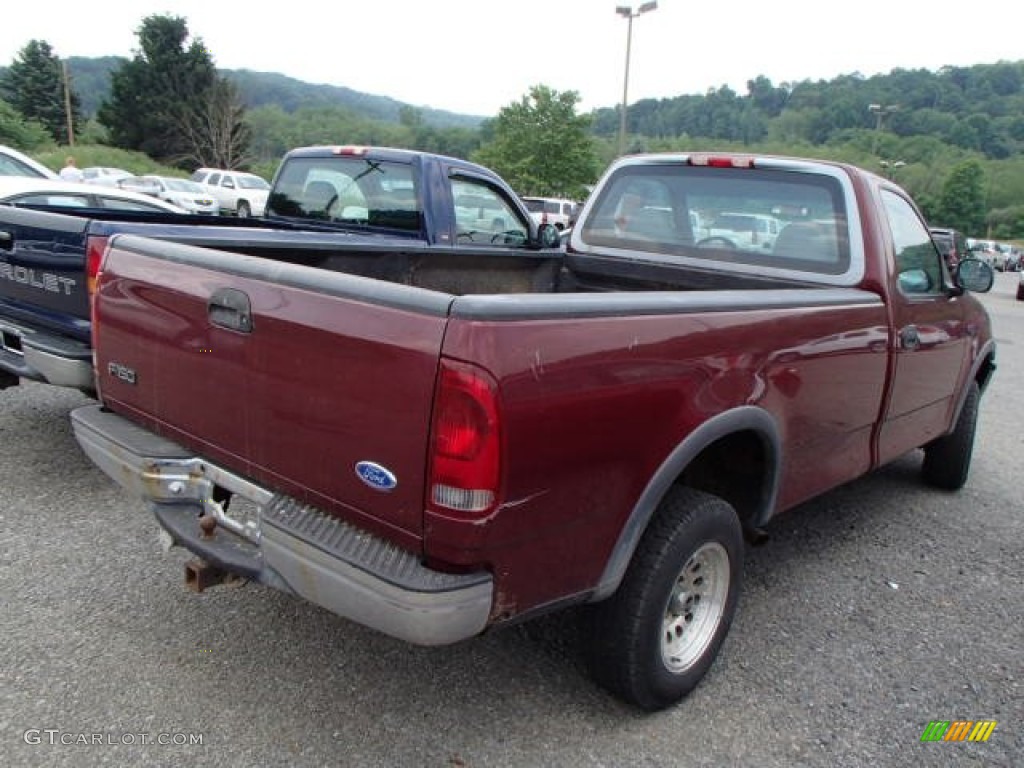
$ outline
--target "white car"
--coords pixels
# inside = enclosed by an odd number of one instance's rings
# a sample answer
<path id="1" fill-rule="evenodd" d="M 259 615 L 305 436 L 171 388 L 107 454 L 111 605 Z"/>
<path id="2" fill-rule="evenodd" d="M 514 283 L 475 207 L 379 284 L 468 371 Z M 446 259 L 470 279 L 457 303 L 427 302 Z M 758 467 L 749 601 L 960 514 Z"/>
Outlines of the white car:
<path id="1" fill-rule="evenodd" d="M 237 171 L 207 168 L 200 168 L 191 175 L 192 181 L 202 184 L 218 201 L 222 213 L 236 215 L 242 218 L 250 216 L 260 216 L 264 214 L 271 187 L 263 178 L 251 173 Z"/>
<path id="2" fill-rule="evenodd" d="M 82 169 L 83 179 L 86 183 L 100 184 L 100 185 L 116 187 L 121 180 L 133 176 L 131 172 L 120 168 L 91 166 Z"/>
<path id="3" fill-rule="evenodd" d="M 154 175 L 143 175 L 120 180 L 119 186 L 124 189 L 131 189 L 167 201 L 193 214 L 218 215 L 220 211 L 219 204 L 212 194 L 202 185 L 187 179 Z"/>
<path id="4" fill-rule="evenodd" d="M 0 176 L 20 176 L 51 179 L 59 178 L 58 174 L 37 161 L 14 149 L 0 144 Z"/>
<path id="5" fill-rule="evenodd" d="M 76 182 L 25 176 L 0 176 L 0 204 L 108 209 L 128 211 L 188 213 L 184 209 L 150 196 L 120 189 Z"/>

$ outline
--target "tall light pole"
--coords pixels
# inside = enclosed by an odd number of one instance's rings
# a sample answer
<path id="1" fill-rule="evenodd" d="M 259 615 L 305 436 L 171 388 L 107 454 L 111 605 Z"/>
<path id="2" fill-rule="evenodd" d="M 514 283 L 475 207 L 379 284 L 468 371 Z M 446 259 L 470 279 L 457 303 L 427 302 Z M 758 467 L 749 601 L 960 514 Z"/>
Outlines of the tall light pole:
<path id="1" fill-rule="evenodd" d="M 873 104 L 868 105 L 869 111 L 876 115 L 876 121 L 875 132 L 872 144 L 872 154 L 877 154 L 877 149 L 878 139 L 882 129 L 885 116 L 893 113 L 899 110 L 900 106 L 897 104 L 891 105 Z"/>
<path id="2" fill-rule="evenodd" d="M 649 11 L 655 10 L 657 6 L 656 0 L 652 0 L 641 4 L 635 12 L 631 6 L 616 6 L 616 13 L 627 19 L 627 39 L 622 103 L 620 115 L 620 122 L 618 146 L 618 154 L 622 156 L 625 152 L 627 118 L 628 86 L 633 19 Z"/>

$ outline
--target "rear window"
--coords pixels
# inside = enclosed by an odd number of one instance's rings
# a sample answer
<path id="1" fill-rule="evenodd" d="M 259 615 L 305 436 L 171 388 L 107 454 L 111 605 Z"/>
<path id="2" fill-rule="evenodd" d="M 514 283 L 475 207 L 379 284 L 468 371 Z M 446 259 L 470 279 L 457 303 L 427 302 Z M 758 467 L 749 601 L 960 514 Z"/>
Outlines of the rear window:
<path id="1" fill-rule="evenodd" d="M 245 189 L 250 189 L 265 190 L 270 189 L 270 184 L 260 177 L 245 175 L 241 175 L 237 177 L 238 187 Z"/>
<path id="2" fill-rule="evenodd" d="M 614 249 L 627 255 L 652 254 L 670 261 L 733 271 L 762 272 L 793 276 L 809 273 L 825 276 L 850 275 L 851 259 L 846 192 L 839 173 L 767 168 L 723 168 L 691 166 L 675 161 L 621 166 L 600 188 L 579 236 L 585 250 Z"/>
<path id="3" fill-rule="evenodd" d="M 296 217 L 357 226 L 407 231 L 421 230 L 422 212 L 418 204 L 417 183 L 411 165 L 356 156 L 335 156 L 331 157 L 298 157 L 287 159 L 276 180 L 274 192 L 270 196 L 267 208 L 267 214 L 289 217 Z"/>

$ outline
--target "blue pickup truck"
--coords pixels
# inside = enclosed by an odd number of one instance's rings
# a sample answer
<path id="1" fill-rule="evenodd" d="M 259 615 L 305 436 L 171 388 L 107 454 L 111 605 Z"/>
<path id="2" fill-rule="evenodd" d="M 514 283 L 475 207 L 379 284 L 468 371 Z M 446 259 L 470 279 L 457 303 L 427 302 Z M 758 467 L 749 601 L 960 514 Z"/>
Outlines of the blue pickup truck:
<path id="1" fill-rule="evenodd" d="M 364 261 L 366 277 L 386 277 L 381 270 L 411 275 L 418 261 L 430 254 L 430 269 L 443 269 L 445 254 L 455 263 L 467 257 L 492 260 L 498 272 L 503 261 L 535 253 L 541 260 L 559 245 L 554 227 L 538 227 L 509 185 L 487 168 L 460 159 L 402 149 L 344 146 L 298 148 L 288 153 L 276 172 L 264 217 L 244 220 L 171 214 L 150 214 L 70 208 L 0 205 L 0 389 L 15 385 L 23 378 L 93 392 L 90 299 L 104 251 L 121 234 L 132 234 L 287 262 L 321 266 L 345 263 L 345 271 L 359 274 Z M 389 253 L 388 259 L 361 259 L 361 255 Z"/>

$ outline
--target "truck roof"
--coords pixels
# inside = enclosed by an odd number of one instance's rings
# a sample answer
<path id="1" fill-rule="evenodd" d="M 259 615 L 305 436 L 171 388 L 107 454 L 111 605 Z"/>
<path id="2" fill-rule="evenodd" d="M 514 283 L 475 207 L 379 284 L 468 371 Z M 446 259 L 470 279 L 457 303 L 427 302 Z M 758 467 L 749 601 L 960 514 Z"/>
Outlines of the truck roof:
<path id="1" fill-rule="evenodd" d="M 461 158 L 416 150 L 401 148 L 361 145 L 320 145 L 291 149 L 284 158 L 301 157 L 321 157 L 342 156 L 369 157 L 396 162 L 407 162 L 412 159 L 431 158 L 457 165 L 490 177 L 497 176 L 494 171 L 486 167 Z"/>

